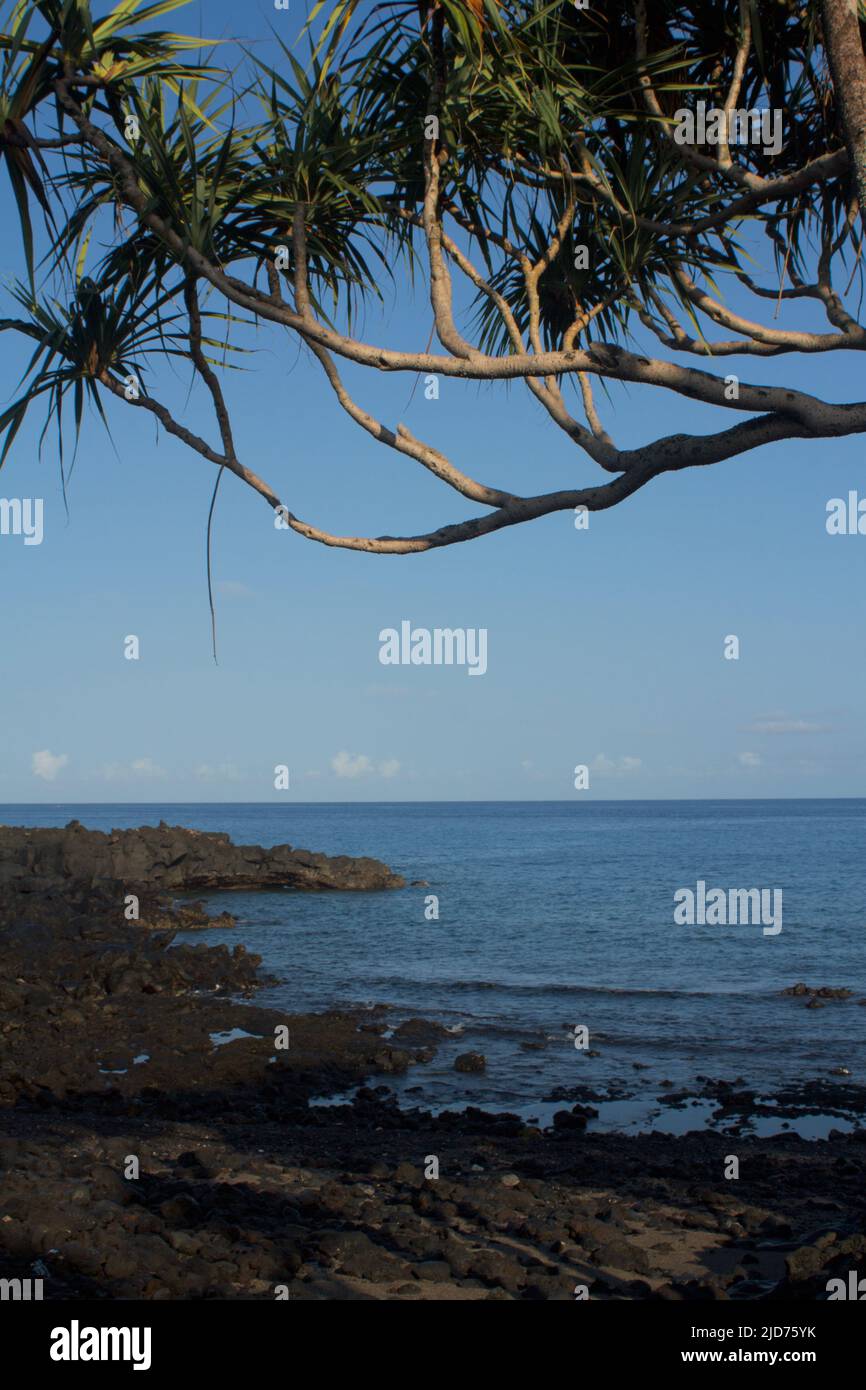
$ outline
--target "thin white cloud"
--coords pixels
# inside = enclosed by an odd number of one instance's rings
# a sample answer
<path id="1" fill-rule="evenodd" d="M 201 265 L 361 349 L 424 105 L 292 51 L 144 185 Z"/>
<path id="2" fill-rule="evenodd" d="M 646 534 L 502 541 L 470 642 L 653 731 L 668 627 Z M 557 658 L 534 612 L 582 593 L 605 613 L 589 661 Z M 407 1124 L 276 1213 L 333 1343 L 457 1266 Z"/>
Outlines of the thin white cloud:
<path id="1" fill-rule="evenodd" d="M 157 780 L 165 778 L 168 774 L 165 769 L 158 765 L 149 756 L 133 760 L 129 763 L 113 763 L 104 765 L 99 775 L 105 780 L 109 781 L 139 779 L 148 780 Z"/>
<path id="2" fill-rule="evenodd" d="M 802 719 L 780 718 L 756 720 L 744 730 L 744 732 L 770 735 L 807 734 L 824 732 L 828 731 L 829 726 Z"/>
<path id="3" fill-rule="evenodd" d="M 373 764 L 367 755 L 353 755 L 344 750 L 336 754 L 331 760 L 331 767 L 338 778 L 352 779 L 371 774 L 373 770 Z"/>
<path id="4" fill-rule="evenodd" d="M 55 755 L 46 749 L 32 753 L 32 774 L 46 781 L 54 781 L 57 775 L 68 763 L 68 755 L 64 754 Z"/>
<path id="5" fill-rule="evenodd" d="M 738 753 L 738 761 L 741 766 L 749 768 L 757 767 L 762 765 L 762 760 L 759 754 L 749 751 Z"/>
<path id="6" fill-rule="evenodd" d="M 217 765 L 203 763 L 195 768 L 194 775 L 198 780 L 207 781 L 240 781 L 240 773 L 236 765 L 232 763 L 224 763 Z"/>
<path id="7" fill-rule="evenodd" d="M 602 753 L 599 753 L 592 762 L 590 766 L 593 771 L 602 775 L 626 775 L 639 769 L 642 765 L 642 760 L 636 757 L 625 755 L 617 759 L 611 759 Z"/>
<path id="8" fill-rule="evenodd" d="M 378 774 L 385 779 L 389 779 L 397 775 L 401 766 L 400 761 L 394 758 L 384 760 L 377 765 L 367 754 L 352 754 L 343 749 L 331 759 L 331 768 L 338 778 L 347 779 L 354 779 Z"/>

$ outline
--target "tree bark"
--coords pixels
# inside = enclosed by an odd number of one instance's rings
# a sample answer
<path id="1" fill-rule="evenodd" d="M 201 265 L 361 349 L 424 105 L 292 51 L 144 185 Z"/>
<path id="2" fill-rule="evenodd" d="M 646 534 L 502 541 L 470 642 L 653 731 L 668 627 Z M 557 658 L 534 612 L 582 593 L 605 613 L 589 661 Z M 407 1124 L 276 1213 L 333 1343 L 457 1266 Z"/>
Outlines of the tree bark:
<path id="1" fill-rule="evenodd" d="M 862 218 L 866 218 L 866 67 L 860 33 L 857 0 L 823 0 L 822 11 L 825 46 L 833 78 L 836 96 L 859 199 Z"/>

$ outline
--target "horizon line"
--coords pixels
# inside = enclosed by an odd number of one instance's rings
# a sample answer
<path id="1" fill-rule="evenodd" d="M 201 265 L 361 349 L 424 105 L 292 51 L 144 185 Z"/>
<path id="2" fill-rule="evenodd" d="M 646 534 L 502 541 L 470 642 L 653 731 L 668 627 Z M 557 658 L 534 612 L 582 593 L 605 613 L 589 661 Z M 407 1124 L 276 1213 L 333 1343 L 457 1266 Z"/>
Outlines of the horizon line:
<path id="1" fill-rule="evenodd" d="M 289 806 L 293 807 L 336 806 L 464 805 L 578 805 L 582 802 L 593 804 L 680 804 L 728 802 L 779 802 L 806 801 L 825 802 L 866 800 L 864 795 L 749 797 L 657 797 L 653 798 L 585 796 L 581 798 L 450 798 L 403 799 L 291 801 L 287 803 L 276 799 L 264 801 L 178 800 L 144 801 L 20 801 L 0 802 L 0 808 L 103 807 L 132 807 L 153 808 L 177 806 Z"/>

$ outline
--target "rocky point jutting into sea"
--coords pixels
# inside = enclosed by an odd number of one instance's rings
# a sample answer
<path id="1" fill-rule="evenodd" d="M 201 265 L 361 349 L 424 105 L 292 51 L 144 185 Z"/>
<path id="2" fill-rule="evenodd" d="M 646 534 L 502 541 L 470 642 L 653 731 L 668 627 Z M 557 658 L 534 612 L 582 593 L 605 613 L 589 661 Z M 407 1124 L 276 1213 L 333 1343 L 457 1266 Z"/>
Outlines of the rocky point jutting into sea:
<path id="1" fill-rule="evenodd" d="M 163 820 L 158 826 L 107 833 L 86 829 L 79 821 L 71 821 L 64 829 L 0 827 L 0 882 L 5 890 L 37 893 L 74 883 L 96 888 L 118 884 L 132 892 L 136 886 L 145 886 L 152 892 L 179 892 L 273 888 L 367 890 L 403 887 L 405 881 L 381 862 L 367 858 L 331 857 L 280 844 L 268 849 L 253 845 L 233 845 L 228 835 L 168 826 Z"/>
<path id="2" fill-rule="evenodd" d="M 828 1279 L 866 1273 L 866 1133 L 862 1128 L 815 1142 L 790 1134 L 738 1138 L 739 1180 L 725 1178 L 732 1138 L 702 1130 L 682 1136 L 586 1133 L 587 1105 L 564 1107 L 545 1131 L 507 1113 L 401 1111 L 386 1078 L 429 1061 L 443 1030 L 417 1019 L 394 1025 L 383 1008 L 294 1015 L 249 1002 L 263 979 L 259 958 L 244 948 L 175 941 L 174 930 L 229 921 L 174 895 L 240 888 L 399 890 L 404 881 L 377 860 L 328 857 L 286 847 L 236 846 L 226 837 L 165 826 L 99 835 L 74 822 L 62 830 L 0 828 L 0 1178 L 0 1278 L 44 1276 L 46 1298 L 273 1299 L 279 1287 L 296 1299 L 573 1299 L 581 1289 L 594 1299 L 757 1299 L 826 1297 Z M 352 1090 L 346 1103 L 310 1104 Z"/>

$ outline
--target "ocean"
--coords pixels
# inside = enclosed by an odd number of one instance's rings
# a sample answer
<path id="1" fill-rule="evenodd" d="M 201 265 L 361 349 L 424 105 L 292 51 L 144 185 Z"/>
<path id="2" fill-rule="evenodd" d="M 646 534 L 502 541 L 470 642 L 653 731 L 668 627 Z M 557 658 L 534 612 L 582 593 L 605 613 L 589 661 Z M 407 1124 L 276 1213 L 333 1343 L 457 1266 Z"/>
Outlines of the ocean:
<path id="1" fill-rule="evenodd" d="M 695 1102 L 682 1113 L 664 1106 L 664 1090 L 701 1087 L 698 1078 L 741 1080 L 764 1096 L 847 1067 L 855 1084 L 866 1078 L 866 975 L 866 799 L 845 800 L 477 803 L 68 805 L 4 806 L 0 816 L 6 824 L 61 825 L 74 817 L 92 829 L 167 823 L 226 832 L 237 842 L 292 845 L 330 854 L 371 855 L 429 886 L 372 894 L 235 893 L 206 900 L 238 917 L 236 930 L 195 935 L 197 940 L 244 942 L 282 982 L 259 992 L 255 1001 L 297 1011 L 387 1004 L 389 1022 L 423 1016 L 452 1029 L 433 1061 L 389 1082 L 403 1103 L 441 1108 L 472 1104 L 542 1120 L 589 1089 L 604 1097 L 595 1127 L 693 1129 L 711 1108 Z M 766 930 L 761 921 L 722 925 L 675 922 L 675 894 L 712 888 L 781 890 L 781 931 Z M 796 982 L 853 989 L 852 999 L 813 1010 L 780 991 Z M 454 1057 L 469 1050 L 485 1053 L 487 1070 L 474 1076 L 454 1071 Z M 813 1134 L 848 1124 L 814 1117 Z M 438 919 L 431 918 L 431 894 L 438 898 Z"/>

